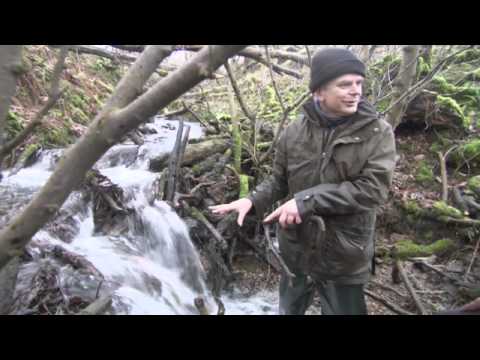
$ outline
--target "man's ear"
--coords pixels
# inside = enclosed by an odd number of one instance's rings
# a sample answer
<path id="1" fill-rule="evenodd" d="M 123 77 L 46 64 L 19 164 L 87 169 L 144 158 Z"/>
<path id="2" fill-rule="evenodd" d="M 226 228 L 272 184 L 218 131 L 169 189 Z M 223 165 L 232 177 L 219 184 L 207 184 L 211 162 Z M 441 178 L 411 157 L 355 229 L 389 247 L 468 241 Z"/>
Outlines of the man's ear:
<path id="1" fill-rule="evenodd" d="M 321 88 L 319 89 L 317 89 L 314 93 L 314 100 L 319 101 L 317 102 L 322 102 L 324 97 L 323 96 L 323 92 Z"/>

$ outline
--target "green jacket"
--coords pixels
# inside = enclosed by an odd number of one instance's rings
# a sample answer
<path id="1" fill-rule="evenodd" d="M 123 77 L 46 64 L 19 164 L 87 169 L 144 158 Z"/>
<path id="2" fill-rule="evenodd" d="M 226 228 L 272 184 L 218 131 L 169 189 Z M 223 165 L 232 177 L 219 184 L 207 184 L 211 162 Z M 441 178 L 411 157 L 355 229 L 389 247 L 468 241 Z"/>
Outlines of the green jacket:
<path id="1" fill-rule="evenodd" d="M 295 198 L 303 223 L 278 231 L 280 251 L 289 268 L 295 273 L 308 274 L 315 279 L 330 280 L 346 284 L 364 284 L 369 278 L 370 266 L 374 251 L 375 222 L 376 208 L 387 200 L 394 170 L 396 153 L 394 135 L 391 127 L 386 121 L 379 119 L 373 106 L 362 99 L 357 112 L 348 122 L 330 129 L 315 110 L 312 98 L 303 105 L 303 116 L 285 129 L 277 144 L 272 175 L 257 187 L 249 196 L 253 203 L 257 216 L 263 218 L 271 206 L 278 200 Z"/>

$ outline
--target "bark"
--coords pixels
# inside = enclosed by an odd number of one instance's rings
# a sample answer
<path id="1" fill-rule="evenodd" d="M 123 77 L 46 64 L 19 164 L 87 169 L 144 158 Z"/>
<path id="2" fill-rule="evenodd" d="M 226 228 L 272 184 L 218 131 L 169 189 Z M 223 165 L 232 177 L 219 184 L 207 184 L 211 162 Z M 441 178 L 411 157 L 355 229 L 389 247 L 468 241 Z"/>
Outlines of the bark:
<path id="1" fill-rule="evenodd" d="M 163 46 L 150 46 L 145 50 L 119 84 L 112 97 L 95 119 L 82 138 L 73 146 L 65 152 L 48 181 L 27 206 L 0 231 L 0 269 L 13 257 L 19 253 L 37 231 L 55 215 L 73 189 L 79 186 L 86 173 L 104 153 L 129 132 L 154 115 L 174 100 L 209 76 L 230 57 L 243 49 L 246 45 L 224 45 L 222 46 L 208 46 L 175 72 L 164 78 L 137 99 L 133 101 L 141 88 L 160 62 L 171 49 Z M 128 100 L 132 101 L 127 107 Z M 154 64 L 150 68 L 147 64 Z"/>
<path id="2" fill-rule="evenodd" d="M 399 72 L 399 76 L 394 83 L 394 93 L 395 91 L 394 99 L 397 99 L 407 92 L 407 91 L 415 80 L 419 47 L 418 45 L 408 45 L 403 48 L 403 57 Z M 409 103 L 407 99 L 405 99 L 397 103 L 389 112 L 386 120 L 391 124 L 394 129 L 399 125 Z"/>
<path id="3" fill-rule="evenodd" d="M 13 302 L 13 295 L 16 283 L 18 273 L 19 269 L 20 261 L 19 257 L 13 259 L 2 269 L 0 269 L 0 315 L 4 315 L 9 313 L 11 306 Z"/>
<path id="4" fill-rule="evenodd" d="M 309 58 L 292 52 L 277 50 L 272 50 L 270 54 L 272 58 L 275 58 L 281 60 L 289 60 L 305 66 L 310 66 Z M 264 55 L 261 50 L 255 48 L 249 47 L 239 52 L 237 55 L 252 59 L 265 65 L 265 60 Z M 114 47 L 123 50 L 134 52 L 141 52 L 145 45 L 111 45 Z M 188 45 L 184 46 L 177 46 L 174 50 L 198 51 L 203 47 L 200 45 Z M 278 66 L 275 71 L 283 72 L 282 68 Z M 299 74 L 294 72 L 295 76 Z"/>
<path id="5" fill-rule="evenodd" d="M 22 45 L 0 45 L 0 147 L 5 143 L 5 133 L 6 119 L 10 106 L 12 98 L 15 95 L 18 70 L 21 66 L 21 57 Z"/>

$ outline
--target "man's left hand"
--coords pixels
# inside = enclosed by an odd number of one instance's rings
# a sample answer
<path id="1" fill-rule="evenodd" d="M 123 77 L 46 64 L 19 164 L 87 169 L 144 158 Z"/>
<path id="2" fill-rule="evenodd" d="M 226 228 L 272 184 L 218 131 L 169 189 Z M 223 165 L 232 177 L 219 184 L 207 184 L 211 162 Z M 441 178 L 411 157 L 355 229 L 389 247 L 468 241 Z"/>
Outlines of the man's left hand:
<path id="1" fill-rule="evenodd" d="M 263 221 L 265 223 L 270 223 L 278 219 L 279 222 L 283 229 L 289 225 L 302 223 L 301 217 L 300 217 L 295 199 L 292 199 L 287 202 L 278 208 L 266 217 Z"/>

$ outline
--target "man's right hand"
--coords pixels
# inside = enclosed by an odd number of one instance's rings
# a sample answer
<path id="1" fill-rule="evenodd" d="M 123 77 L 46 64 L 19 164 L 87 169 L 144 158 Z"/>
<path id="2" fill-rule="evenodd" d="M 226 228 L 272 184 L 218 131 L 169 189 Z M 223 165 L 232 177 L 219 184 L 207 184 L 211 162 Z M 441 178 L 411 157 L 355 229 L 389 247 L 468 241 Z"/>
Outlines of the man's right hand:
<path id="1" fill-rule="evenodd" d="M 224 204 L 212 206 L 208 208 L 215 214 L 223 215 L 232 211 L 237 211 L 238 215 L 237 222 L 239 226 L 242 226 L 245 217 L 252 207 L 253 206 L 252 201 L 246 198 L 243 198 L 232 202 L 228 204 Z"/>

